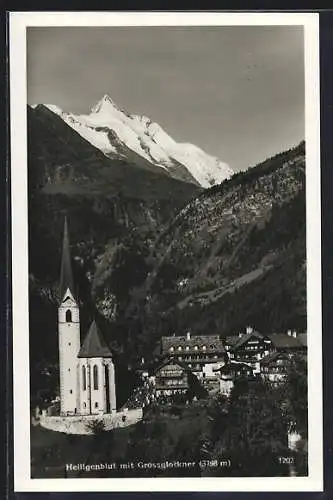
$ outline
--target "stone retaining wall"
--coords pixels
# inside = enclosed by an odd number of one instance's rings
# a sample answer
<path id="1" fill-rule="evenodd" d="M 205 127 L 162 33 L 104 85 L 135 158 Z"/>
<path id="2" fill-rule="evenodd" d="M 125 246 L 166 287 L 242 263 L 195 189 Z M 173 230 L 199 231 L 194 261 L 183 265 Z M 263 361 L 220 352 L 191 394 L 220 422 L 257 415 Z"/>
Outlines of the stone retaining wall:
<path id="1" fill-rule="evenodd" d="M 42 427 L 53 431 L 62 432 L 68 434 L 93 434 L 93 430 L 88 426 L 95 421 L 103 421 L 106 431 L 116 428 L 122 428 L 133 425 L 142 419 L 143 413 L 142 407 L 138 409 L 128 410 L 127 411 L 115 412 L 111 414 L 80 416 L 77 415 L 73 416 L 49 416 L 44 414 L 39 417 L 39 422 Z"/>

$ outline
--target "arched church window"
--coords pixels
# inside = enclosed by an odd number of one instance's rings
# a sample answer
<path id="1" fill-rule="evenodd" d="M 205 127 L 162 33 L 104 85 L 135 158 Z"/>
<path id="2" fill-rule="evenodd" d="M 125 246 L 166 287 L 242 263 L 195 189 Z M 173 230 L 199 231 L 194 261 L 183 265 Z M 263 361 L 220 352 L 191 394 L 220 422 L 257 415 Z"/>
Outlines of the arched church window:
<path id="1" fill-rule="evenodd" d="M 98 390 L 98 369 L 97 365 L 94 365 L 93 370 L 93 376 L 94 390 Z"/>
<path id="2" fill-rule="evenodd" d="M 71 310 L 67 310 L 66 313 L 66 322 L 72 322 L 72 314 Z"/>
<path id="3" fill-rule="evenodd" d="M 86 370 L 85 366 L 82 366 L 82 379 L 83 389 L 85 392 L 86 388 Z"/>

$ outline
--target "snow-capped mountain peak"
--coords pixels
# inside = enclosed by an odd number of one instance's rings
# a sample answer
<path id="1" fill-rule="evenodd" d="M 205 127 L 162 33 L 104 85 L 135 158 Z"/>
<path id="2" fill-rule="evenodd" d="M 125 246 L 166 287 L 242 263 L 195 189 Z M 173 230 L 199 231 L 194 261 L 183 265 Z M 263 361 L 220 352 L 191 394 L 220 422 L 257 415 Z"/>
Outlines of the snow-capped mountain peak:
<path id="1" fill-rule="evenodd" d="M 119 107 L 114 102 L 108 94 L 105 94 L 91 109 L 91 114 L 104 113 L 106 113 L 115 110 L 121 111 Z"/>
<path id="2" fill-rule="evenodd" d="M 231 176 L 233 172 L 229 166 L 217 158 L 206 153 L 196 145 L 178 143 L 164 131 L 162 127 L 145 116 L 141 115 L 131 115 L 122 109 L 113 101 L 109 95 L 105 94 L 91 109 L 89 114 L 76 115 L 62 111 L 58 106 L 50 104 L 43 105 L 59 116 L 71 127 L 85 139 L 108 156 L 124 159 L 130 162 L 144 160 L 144 166 L 157 171 L 161 171 L 181 180 L 198 184 L 206 188 L 220 183 Z"/>

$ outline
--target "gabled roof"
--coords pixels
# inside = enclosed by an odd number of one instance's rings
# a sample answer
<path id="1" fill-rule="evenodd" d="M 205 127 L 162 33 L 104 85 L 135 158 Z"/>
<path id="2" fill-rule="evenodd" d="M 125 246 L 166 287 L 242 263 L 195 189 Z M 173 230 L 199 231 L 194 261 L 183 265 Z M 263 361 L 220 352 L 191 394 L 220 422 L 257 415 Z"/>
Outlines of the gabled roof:
<path id="1" fill-rule="evenodd" d="M 173 357 L 168 357 L 154 369 L 154 373 L 155 373 L 164 367 L 168 365 L 171 365 L 178 366 L 186 372 L 191 372 L 191 371 L 188 366 L 184 363 L 180 361 L 179 361 Z"/>
<path id="2" fill-rule="evenodd" d="M 69 288 L 68 287 L 65 291 L 64 296 L 63 294 L 61 306 L 64 307 L 68 306 L 68 304 L 76 303 L 75 302 L 75 298 Z"/>
<path id="3" fill-rule="evenodd" d="M 228 345 L 233 346 L 239 339 L 240 338 L 239 335 L 233 335 L 231 336 L 227 336 L 226 338 L 226 342 L 225 340 L 226 345 Z"/>
<path id="4" fill-rule="evenodd" d="M 261 340 L 265 338 L 265 336 L 258 332 L 254 330 L 250 332 L 245 334 L 238 338 L 238 340 L 232 347 L 232 351 L 236 350 L 247 342 L 251 337 L 255 337 Z"/>
<path id="5" fill-rule="evenodd" d="M 231 360 L 223 366 L 216 370 L 214 371 L 219 371 L 222 373 L 227 373 L 231 371 L 232 370 L 237 370 L 242 369 L 249 370 L 253 371 L 254 370 L 252 366 L 244 362 L 240 362 L 232 360 Z"/>
<path id="6" fill-rule="evenodd" d="M 269 337 L 276 348 L 301 348 L 305 346 L 307 344 L 305 344 L 299 338 L 299 336 L 295 337 L 291 336 L 293 335 L 288 335 L 284 333 L 280 333 L 282 334 L 273 334 L 269 335 Z"/>
<path id="7" fill-rule="evenodd" d="M 81 358 L 88 358 L 97 357 L 112 358 L 112 354 L 109 348 L 103 338 L 94 319 L 92 323 L 79 352 L 78 357 Z"/>
<path id="8" fill-rule="evenodd" d="M 70 290 L 75 299 L 74 284 L 71 259 L 69 238 L 68 231 L 67 217 L 65 217 L 64 225 L 63 242 L 62 252 L 61 271 L 60 275 L 59 296 L 60 301 L 63 299 L 65 294 L 68 289 Z"/>
<path id="9" fill-rule="evenodd" d="M 267 365 L 272 362 L 278 359 L 284 358 L 289 361 L 288 355 L 282 352 L 275 351 L 273 352 L 272 352 L 267 355 L 260 360 L 260 364 Z"/>
<path id="10" fill-rule="evenodd" d="M 164 336 L 161 338 L 162 352 L 164 353 L 169 350 L 172 346 L 175 350 L 179 346 L 181 346 L 183 350 L 187 345 L 190 349 L 194 349 L 195 345 L 199 347 L 197 348 L 201 348 L 205 345 L 208 350 L 210 349 L 215 351 L 224 352 L 224 346 L 222 341 L 218 335 L 211 335 L 191 336 L 188 339 L 186 335 L 184 336 Z"/>

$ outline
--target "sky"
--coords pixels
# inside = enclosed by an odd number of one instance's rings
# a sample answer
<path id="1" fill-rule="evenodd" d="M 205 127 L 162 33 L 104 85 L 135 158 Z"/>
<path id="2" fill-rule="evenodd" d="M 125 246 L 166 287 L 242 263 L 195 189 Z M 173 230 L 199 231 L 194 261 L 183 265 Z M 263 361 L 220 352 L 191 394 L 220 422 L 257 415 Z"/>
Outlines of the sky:
<path id="1" fill-rule="evenodd" d="M 304 62 L 303 27 L 294 26 L 138 27 L 61 27 L 27 28 L 27 66 L 28 104 L 55 104 L 65 111 L 77 114 L 89 112 L 92 106 L 107 93 L 115 103 L 130 113 L 144 115 L 155 121 L 178 142 L 190 142 L 229 164 L 234 171 L 245 169 L 304 140 Z"/>

